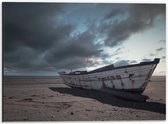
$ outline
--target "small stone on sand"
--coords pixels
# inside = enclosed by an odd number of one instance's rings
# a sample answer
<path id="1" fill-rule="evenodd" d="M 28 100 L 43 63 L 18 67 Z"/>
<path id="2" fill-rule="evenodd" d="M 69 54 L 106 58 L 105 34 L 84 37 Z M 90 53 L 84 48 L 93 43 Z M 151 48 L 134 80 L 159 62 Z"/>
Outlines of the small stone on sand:
<path id="1" fill-rule="evenodd" d="M 22 100 L 27 101 L 29 102 L 34 100 L 31 98 L 26 98 Z"/>
<path id="2" fill-rule="evenodd" d="M 73 115 L 75 113 L 72 112 L 69 114 Z"/>

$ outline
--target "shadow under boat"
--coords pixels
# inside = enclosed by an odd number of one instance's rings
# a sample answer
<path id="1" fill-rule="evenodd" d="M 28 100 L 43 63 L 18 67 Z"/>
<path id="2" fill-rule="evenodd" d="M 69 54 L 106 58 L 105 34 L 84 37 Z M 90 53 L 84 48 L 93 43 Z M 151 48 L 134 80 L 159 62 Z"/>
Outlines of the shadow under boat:
<path id="1" fill-rule="evenodd" d="M 126 100 L 120 99 L 110 94 L 111 93 L 103 92 L 103 93 L 99 91 L 95 90 L 91 90 L 75 88 L 68 88 L 48 87 L 53 91 L 57 91 L 55 92 L 70 94 L 74 96 L 84 97 L 87 98 L 91 98 L 97 100 L 102 103 L 107 104 L 114 106 L 130 108 L 142 110 L 146 110 L 148 111 L 160 113 L 162 114 L 166 114 L 166 105 L 162 103 L 154 102 L 138 102 Z"/>

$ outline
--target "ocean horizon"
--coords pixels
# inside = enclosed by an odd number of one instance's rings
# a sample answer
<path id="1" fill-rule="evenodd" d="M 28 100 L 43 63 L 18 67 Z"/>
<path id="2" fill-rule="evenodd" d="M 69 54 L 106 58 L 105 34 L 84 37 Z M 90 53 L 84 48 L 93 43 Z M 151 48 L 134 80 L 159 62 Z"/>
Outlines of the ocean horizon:
<path id="1" fill-rule="evenodd" d="M 15 76 L 11 75 L 13 76 L 9 75 L 4 75 L 4 79 L 57 79 L 60 77 L 58 76 L 23 76 L 17 75 Z"/>

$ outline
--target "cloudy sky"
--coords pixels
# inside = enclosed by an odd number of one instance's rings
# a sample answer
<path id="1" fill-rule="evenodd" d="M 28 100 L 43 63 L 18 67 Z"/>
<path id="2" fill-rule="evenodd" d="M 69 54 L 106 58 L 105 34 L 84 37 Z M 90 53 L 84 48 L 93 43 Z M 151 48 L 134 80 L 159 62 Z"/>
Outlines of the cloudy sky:
<path id="1" fill-rule="evenodd" d="M 164 75 L 166 68 L 165 64 L 166 54 L 166 49 L 165 4 L 125 4 L 103 3 L 99 4 L 95 3 L 43 3 L 3 3 L 3 33 L 4 75 L 57 75 L 57 72 L 61 71 L 80 70 L 89 70 L 104 66 L 112 63 L 116 66 L 132 64 L 138 63 L 142 61 L 149 61 L 159 57 L 161 60 L 154 74 L 157 75 Z"/>

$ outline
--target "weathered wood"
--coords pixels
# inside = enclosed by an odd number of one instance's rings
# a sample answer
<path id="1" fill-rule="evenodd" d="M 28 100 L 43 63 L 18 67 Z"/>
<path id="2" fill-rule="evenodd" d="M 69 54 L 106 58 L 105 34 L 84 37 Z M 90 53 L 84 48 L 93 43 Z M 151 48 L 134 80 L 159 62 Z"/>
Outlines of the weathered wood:
<path id="1" fill-rule="evenodd" d="M 107 91 L 103 89 L 105 88 L 109 88 L 111 93 L 115 95 L 116 96 L 121 97 L 127 99 L 132 99 L 136 101 L 138 101 L 140 98 L 140 101 L 145 101 L 146 97 L 136 95 L 138 94 L 134 94 L 135 92 L 140 93 L 142 93 L 144 90 L 146 86 L 149 81 L 152 74 L 156 67 L 159 62 L 159 59 L 155 59 L 154 61 L 149 62 L 145 62 L 138 64 L 131 65 L 118 67 L 113 67 L 112 65 L 106 66 L 102 68 L 97 69 L 93 71 L 87 72 L 82 73 L 84 72 L 79 71 L 72 73 L 59 73 L 61 78 L 62 78 L 66 85 L 70 86 L 71 87 L 80 87 L 86 89 L 102 90 Z M 127 90 L 136 91 L 133 93 L 128 93 L 122 92 L 122 90 L 124 91 Z M 120 91 L 121 89 L 121 91 L 121 92 L 117 92 Z"/>

